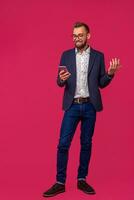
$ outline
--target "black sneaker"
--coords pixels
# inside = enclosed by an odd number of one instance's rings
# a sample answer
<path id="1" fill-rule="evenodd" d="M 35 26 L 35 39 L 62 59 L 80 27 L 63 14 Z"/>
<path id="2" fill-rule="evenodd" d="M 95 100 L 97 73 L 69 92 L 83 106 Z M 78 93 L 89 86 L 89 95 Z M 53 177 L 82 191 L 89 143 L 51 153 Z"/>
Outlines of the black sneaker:
<path id="1" fill-rule="evenodd" d="M 57 183 L 55 183 L 52 187 L 45 192 L 43 193 L 43 197 L 51 197 L 57 195 L 57 194 L 65 192 L 65 185 Z"/>
<path id="2" fill-rule="evenodd" d="M 77 188 L 80 190 L 81 190 L 86 193 L 89 194 L 96 194 L 95 190 L 84 180 L 78 180 L 77 184 Z"/>

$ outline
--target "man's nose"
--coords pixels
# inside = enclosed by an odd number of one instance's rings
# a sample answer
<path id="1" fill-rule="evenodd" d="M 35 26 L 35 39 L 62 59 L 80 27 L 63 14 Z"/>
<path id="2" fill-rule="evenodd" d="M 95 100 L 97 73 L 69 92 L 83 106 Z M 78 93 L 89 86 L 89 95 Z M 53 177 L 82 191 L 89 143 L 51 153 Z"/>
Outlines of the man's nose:
<path id="1" fill-rule="evenodd" d="M 74 40 L 77 42 L 80 40 L 78 39 Z"/>

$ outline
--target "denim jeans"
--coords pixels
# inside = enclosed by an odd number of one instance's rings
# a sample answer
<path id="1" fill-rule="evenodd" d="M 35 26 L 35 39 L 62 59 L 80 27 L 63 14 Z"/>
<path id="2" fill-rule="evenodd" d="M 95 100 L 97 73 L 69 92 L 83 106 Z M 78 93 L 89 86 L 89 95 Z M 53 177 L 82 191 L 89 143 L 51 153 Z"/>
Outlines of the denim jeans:
<path id="1" fill-rule="evenodd" d="M 68 159 L 69 149 L 72 140 L 76 129 L 79 122 L 81 122 L 81 126 L 80 143 L 81 144 L 80 155 L 77 180 L 78 179 L 85 179 L 88 174 L 89 160 L 90 162 L 92 143 L 92 138 L 94 131 L 95 124 L 96 118 L 96 111 L 94 107 L 91 102 L 85 102 L 87 103 L 82 103 L 80 104 L 76 103 L 72 103 L 71 107 L 66 111 L 65 110 L 64 115 L 62 121 L 60 132 L 59 142 L 57 146 L 57 171 L 56 178 L 57 182 L 59 182 L 65 184 L 66 180 L 66 175 Z"/>

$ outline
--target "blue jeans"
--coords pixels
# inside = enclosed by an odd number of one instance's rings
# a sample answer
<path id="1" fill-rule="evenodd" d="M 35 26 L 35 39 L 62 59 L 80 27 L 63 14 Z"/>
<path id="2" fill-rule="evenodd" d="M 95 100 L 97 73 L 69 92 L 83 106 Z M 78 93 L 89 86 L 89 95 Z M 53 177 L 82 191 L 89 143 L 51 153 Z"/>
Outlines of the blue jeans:
<path id="1" fill-rule="evenodd" d="M 94 131 L 95 124 L 96 118 L 96 111 L 94 107 L 91 102 L 87 102 L 85 103 L 80 103 L 82 104 L 74 103 L 72 104 L 70 108 L 66 111 L 64 113 L 60 131 L 60 135 L 59 142 L 57 146 L 57 171 L 56 178 L 57 182 L 65 183 L 66 181 L 66 175 L 68 159 L 69 148 L 74 135 L 76 129 L 79 122 L 81 121 L 81 130 L 80 141 L 81 147 L 80 152 L 80 156 L 77 179 L 83 178 L 85 179 L 88 174 L 88 168 L 91 155 L 92 142 L 92 138 Z"/>

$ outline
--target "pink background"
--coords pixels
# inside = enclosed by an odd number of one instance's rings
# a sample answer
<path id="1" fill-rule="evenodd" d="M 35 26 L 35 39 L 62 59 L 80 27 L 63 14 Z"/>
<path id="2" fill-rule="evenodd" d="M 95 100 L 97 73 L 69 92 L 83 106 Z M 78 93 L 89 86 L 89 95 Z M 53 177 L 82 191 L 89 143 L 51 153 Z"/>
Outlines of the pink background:
<path id="1" fill-rule="evenodd" d="M 88 0 L 84 0 L 80 1 L 76 0 L 69 1 L 57 0 L 18 0 L 0 0 L 0 23 L 1 27 L 0 34 L 0 198 L 3 200 L 19 200 L 23 199 L 28 200 L 33 200 L 44 199 L 41 194 L 45 191 L 55 182 L 56 164 L 56 153 L 60 127 L 63 114 L 61 107 L 62 102 L 63 88 L 59 88 L 56 84 L 57 69 L 62 51 L 73 47 L 73 43 L 71 37 L 73 23 L 77 21 L 83 21 L 90 25 L 92 35 L 91 42 L 92 47 L 105 53 L 105 61 L 108 69 L 110 57 L 118 57 L 121 59 L 122 67 L 110 85 L 102 91 L 104 108 L 103 112 L 97 113 L 97 119 L 95 132 L 93 142 L 93 148 L 92 157 L 89 170 L 88 181 L 95 189 L 97 193 L 95 196 L 89 196 L 76 189 L 76 180 L 79 157 L 80 144 L 79 143 L 79 125 L 76 132 L 70 149 L 70 153 L 67 176 L 66 193 L 54 197 L 54 199 L 72 199 L 117 200 L 130 200 L 134 199 L 133 184 L 134 186 L 134 129 L 133 125 L 134 101 L 133 85 L 134 75 L 134 68 L 133 63 L 134 53 L 134 30 L 133 23 L 134 15 L 133 6 L 133 1 L 127 0 L 122 1 Z"/>

